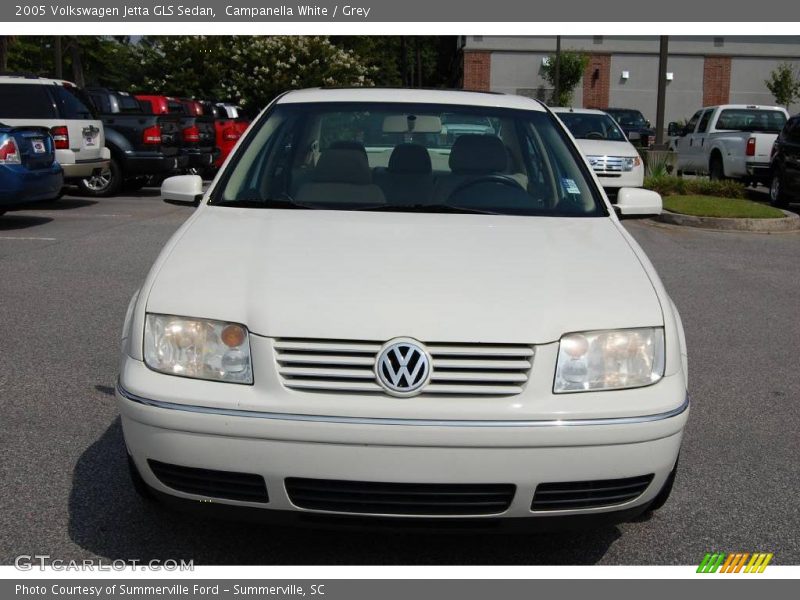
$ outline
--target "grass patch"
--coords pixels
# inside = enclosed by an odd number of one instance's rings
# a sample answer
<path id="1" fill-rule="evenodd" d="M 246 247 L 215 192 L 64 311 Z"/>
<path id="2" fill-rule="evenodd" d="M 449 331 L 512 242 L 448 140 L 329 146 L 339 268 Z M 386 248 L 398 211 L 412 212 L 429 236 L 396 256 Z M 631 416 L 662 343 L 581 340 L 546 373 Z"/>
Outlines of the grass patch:
<path id="1" fill-rule="evenodd" d="M 731 218 L 780 218 L 785 217 L 783 212 L 773 207 L 741 198 L 724 198 L 701 195 L 672 195 L 663 198 L 664 208 L 672 212 L 696 216 Z"/>

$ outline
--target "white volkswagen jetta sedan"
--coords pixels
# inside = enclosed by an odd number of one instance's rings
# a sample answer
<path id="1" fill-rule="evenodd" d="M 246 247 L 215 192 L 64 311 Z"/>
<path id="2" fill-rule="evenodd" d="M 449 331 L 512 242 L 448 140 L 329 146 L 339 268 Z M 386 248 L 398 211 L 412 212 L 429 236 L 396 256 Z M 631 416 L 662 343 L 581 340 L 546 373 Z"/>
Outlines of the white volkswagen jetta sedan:
<path id="1" fill-rule="evenodd" d="M 623 520 L 663 504 L 671 488 L 688 411 L 686 350 L 680 317 L 647 257 L 625 230 L 563 124 L 539 102 L 521 97 L 454 91 L 335 89 L 294 91 L 275 100 L 252 125 L 208 191 L 194 175 L 171 178 L 161 188 L 166 201 L 199 203 L 199 208 L 172 237 L 131 302 L 125 319 L 117 397 L 133 479 L 138 490 L 158 497 L 269 509 L 282 518 L 313 513 L 378 517 L 481 520 L 524 517 L 532 524 Z M 659 213 L 661 197 L 645 190 L 622 190 L 616 209 L 622 216 Z M 492 126 L 485 133 L 442 134 L 443 122 L 470 122 L 478 117 Z"/>
<path id="2" fill-rule="evenodd" d="M 591 109 L 557 108 L 552 109 L 568 128 L 606 192 L 615 196 L 620 189 L 630 187 L 642 187 L 644 180 L 644 166 L 639 153 L 613 118 L 603 111 Z"/>

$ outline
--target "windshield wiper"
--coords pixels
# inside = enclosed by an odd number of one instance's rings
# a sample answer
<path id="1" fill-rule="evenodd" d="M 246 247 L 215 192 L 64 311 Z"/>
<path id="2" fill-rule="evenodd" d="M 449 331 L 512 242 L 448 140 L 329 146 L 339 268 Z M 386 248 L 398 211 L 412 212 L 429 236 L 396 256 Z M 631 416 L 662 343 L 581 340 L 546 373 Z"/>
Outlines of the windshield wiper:
<path id="1" fill-rule="evenodd" d="M 415 204 L 413 205 L 383 205 L 376 207 L 370 207 L 359 210 L 390 212 L 408 212 L 431 213 L 464 214 L 474 214 L 495 215 L 500 214 L 496 212 L 455 206 L 447 204 Z"/>
<path id="2" fill-rule="evenodd" d="M 274 209 L 314 209 L 315 207 L 299 203 L 287 197 L 279 198 L 254 198 L 246 198 L 214 202 L 211 206 L 219 206 L 239 208 Z"/>

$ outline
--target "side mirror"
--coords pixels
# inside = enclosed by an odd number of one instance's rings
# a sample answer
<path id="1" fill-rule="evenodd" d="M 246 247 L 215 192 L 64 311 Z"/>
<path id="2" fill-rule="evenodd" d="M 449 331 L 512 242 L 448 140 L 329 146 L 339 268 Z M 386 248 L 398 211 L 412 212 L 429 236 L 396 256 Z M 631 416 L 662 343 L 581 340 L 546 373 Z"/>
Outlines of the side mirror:
<path id="1" fill-rule="evenodd" d="M 683 134 L 682 129 L 677 122 L 669 122 L 667 132 L 670 137 L 680 136 Z"/>
<path id="2" fill-rule="evenodd" d="M 656 192 L 639 188 L 621 188 L 618 193 L 615 207 L 621 218 L 632 217 L 643 217 L 660 215 L 663 207 L 661 196 Z"/>
<path id="3" fill-rule="evenodd" d="M 203 196 L 203 182 L 201 177 L 196 175 L 179 175 L 165 179 L 161 187 L 161 195 L 163 200 L 168 203 L 183 205 L 198 205 Z"/>
<path id="4" fill-rule="evenodd" d="M 647 128 L 652 128 L 652 125 L 650 121 L 648 120 L 646 120 L 645 123 Z"/>

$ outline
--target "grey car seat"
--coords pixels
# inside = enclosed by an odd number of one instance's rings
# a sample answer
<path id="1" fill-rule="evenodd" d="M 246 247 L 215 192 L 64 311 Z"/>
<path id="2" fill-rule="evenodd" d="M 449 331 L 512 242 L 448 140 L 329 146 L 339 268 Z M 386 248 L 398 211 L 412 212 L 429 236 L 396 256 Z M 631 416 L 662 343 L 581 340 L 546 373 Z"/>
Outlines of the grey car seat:
<path id="1" fill-rule="evenodd" d="M 431 158 L 426 148 L 418 144 L 404 143 L 396 146 L 393 150 L 386 169 L 376 169 L 374 175 L 375 181 L 381 188 L 389 204 L 396 205 L 402 205 L 425 204 L 430 203 L 433 189 L 433 180 Z"/>
<path id="2" fill-rule="evenodd" d="M 302 184 L 296 194 L 296 200 L 300 203 L 317 205 L 332 204 L 381 205 L 385 203 L 385 198 L 380 188 L 372 182 L 372 176 L 365 154 L 356 149 L 328 149 L 322 153 L 314 170 L 310 182 Z"/>
<path id="3" fill-rule="evenodd" d="M 434 187 L 434 196 L 437 202 L 444 203 L 458 187 L 471 180 L 477 180 L 486 175 L 501 174 L 506 171 L 508 163 L 507 151 L 501 139 L 494 135 L 466 134 L 458 137 L 452 147 L 449 158 L 450 174 L 437 177 Z"/>

